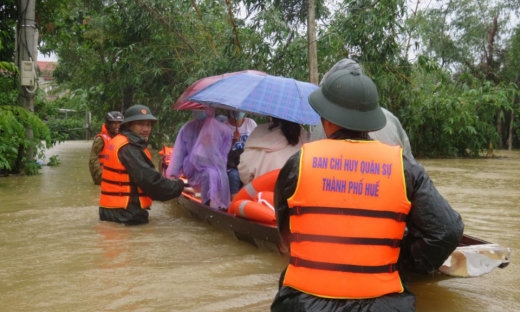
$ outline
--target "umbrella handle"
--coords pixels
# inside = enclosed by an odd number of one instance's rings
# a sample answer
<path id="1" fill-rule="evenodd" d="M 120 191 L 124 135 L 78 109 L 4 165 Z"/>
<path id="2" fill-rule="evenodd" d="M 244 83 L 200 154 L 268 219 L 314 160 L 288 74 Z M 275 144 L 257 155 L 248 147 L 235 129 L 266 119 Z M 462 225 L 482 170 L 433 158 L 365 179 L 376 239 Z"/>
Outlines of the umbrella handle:
<path id="1" fill-rule="evenodd" d="M 237 124 L 236 123 L 236 119 L 235 121 L 235 126 L 236 132 L 238 132 L 239 133 Z M 238 140 L 237 139 L 237 141 L 238 141 Z"/>

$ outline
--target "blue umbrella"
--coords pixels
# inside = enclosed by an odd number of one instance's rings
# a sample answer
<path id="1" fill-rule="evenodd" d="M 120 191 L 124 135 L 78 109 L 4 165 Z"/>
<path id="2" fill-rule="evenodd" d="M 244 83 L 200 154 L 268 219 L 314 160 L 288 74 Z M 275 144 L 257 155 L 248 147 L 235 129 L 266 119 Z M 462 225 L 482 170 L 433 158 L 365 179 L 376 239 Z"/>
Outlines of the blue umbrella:
<path id="1" fill-rule="evenodd" d="M 317 125 L 320 121 L 320 116 L 313 110 L 308 101 L 308 96 L 319 87 L 308 82 L 302 82 L 294 79 L 277 76 L 265 75 L 260 75 L 253 73 L 241 73 L 224 78 L 202 89 L 186 98 L 187 100 L 205 105 L 247 112 L 255 114 L 265 115 L 287 120 L 302 124 Z"/>

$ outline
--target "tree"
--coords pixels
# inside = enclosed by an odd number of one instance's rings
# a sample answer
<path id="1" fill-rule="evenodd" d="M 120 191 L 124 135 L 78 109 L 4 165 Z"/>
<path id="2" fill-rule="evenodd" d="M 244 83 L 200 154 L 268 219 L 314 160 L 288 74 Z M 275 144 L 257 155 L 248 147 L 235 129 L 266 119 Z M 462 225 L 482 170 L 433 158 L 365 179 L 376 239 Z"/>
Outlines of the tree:
<path id="1" fill-rule="evenodd" d="M 0 7 L 0 61 L 5 62 L 14 62 L 15 36 L 16 19 L 18 12 L 17 1 L 13 0 L 5 0 Z"/>
<path id="2" fill-rule="evenodd" d="M 503 1 L 481 0 L 463 0 L 461 1 L 443 1 L 439 8 L 428 9 L 424 11 L 418 36 L 422 40 L 425 51 L 432 57 L 440 59 L 442 66 L 455 68 L 458 75 L 468 72 L 483 82 L 490 81 L 499 89 L 506 85 L 503 78 L 500 74 L 501 68 L 505 65 L 501 60 L 501 55 L 507 38 L 511 32 L 510 14 L 518 13 L 520 9 L 517 2 L 509 0 Z M 504 110 L 503 101 L 497 101 L 495 105 L 495 122 L 497 131 L 500 136 L 499 147 L 502 147 L 505 136 L 505 132 L 503 128 L 504 116 Z"/>
<path id="3" fill-rule="evenodd" d="M 194 0 L 182 2 L 170 0 L 139 0 L 135 2 L 118 1 L 50 0 L 42 2 L 40 22 L 44 51 L 56 51 L 61 61 L 55 75 L 62 86 L 83 97 L 88 108 L 99 121 L 107 110 L 123 110 L 133 104 L 147 104 L 160 119 L 151 141 L 157 146 L 172 139 L 189 114 L 169 111 L 173 102 L 190 84 L 203 77 L 246 69 L 254 69 L 302 80 L 308 80 L 306 24 L 307 1 L 250 0 L 238 1 Z M 358 60 L 378 85 L 381 105 L 389 109 L 401 119 L 420 155 L 476 155 L 491 141 L 498 142 L 496 132 L 487 127 L 496 123 L 496 109 L 509 112 L 505 99 L 511 92 L 503 71 L 508 33 L 503 31 L 502 16 L 497 14 L 495 34 L 483 42 L 481 37 L 470 35 L 487 28 L 470 25 L 463 31 L 464 24 L 457 20 L 464 11 L 469 18 L 478 4 L 477 0 L 463 0 L 460 9 L 445 1 L 442 9 L 421 11 L 402 0 L 361 0 L 327 1 L 315 1 L 318 24 L 318 65 L 321 76 L 340 59 L 347 57 Z M 410 58 L 408 53 L 413 45 L 416 58 Z M 505 13 L 513 11 L 505 6 L 497 6 Z M 504 123 L 513 116 L 501 114 Z M 465 140 L 449 139 L 454 133 Z M 480 57 L 493 52 L 491 59 Z M 488 43 L 494 37 L 491 51 Z M 513 123 L 513 134 L 518 126 Z"/>

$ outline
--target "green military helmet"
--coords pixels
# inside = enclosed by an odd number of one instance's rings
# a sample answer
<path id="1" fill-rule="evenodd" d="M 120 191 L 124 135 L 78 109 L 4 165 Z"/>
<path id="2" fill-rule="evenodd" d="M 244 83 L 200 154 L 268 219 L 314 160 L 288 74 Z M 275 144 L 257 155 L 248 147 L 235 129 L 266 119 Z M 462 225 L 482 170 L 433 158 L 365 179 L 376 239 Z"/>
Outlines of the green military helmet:
<path id="1" fill-rule="evenodd" d="M 386 124 L 386 118 L 378 103 L 378 92 L 376 86 L 370 78 L 358 71 L 352 70 L 339 70 L 331 75 L 325 80 L 320 88 L 311 93 L 308 99 L 310 104 L 317 113 L 326 120 L 343 128 L 356 131 L 365 132 L 376 131 L 382 129 Z"/>
<path id="2" fill-rule="evenodd" d="M 152 114 L 150 110 L 147 106 L 141 105 L 135 105 L 130 107 L 125 111 L 124 115 L 124 119 L 121 124 L 121 125 L 129 123 L 135 121 L 147 120 L 155 122 L 157 122 L 157 120 Z"/>
<path id="3" fill-rule="evenodd" d="M 105 118 L 106 122 L 122 122 L 124 119 L 124 115 L 117 111 L 112 111 L 107 113 Z"/>

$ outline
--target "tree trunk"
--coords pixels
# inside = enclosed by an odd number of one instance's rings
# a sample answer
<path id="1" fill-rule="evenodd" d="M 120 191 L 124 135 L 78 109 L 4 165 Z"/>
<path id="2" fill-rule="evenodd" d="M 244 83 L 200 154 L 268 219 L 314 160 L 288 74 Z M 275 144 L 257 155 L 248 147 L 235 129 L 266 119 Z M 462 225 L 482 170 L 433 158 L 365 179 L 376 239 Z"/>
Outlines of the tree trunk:
<path id="1" fill-rule="evenodd" d="M 501 149 L 502 149 L 503 144 L 502 139 L 503 135 L 502 134 L 502 122 L 500 118 L 501 109 L 497 109 L 496 112 L 496 130 L 499 136 L 498 148 Z"/>
<path id="2" fill-rule="evenodd" d="M 315 7 L 314 0 L 308 0 L 308 34 L 308 52 L 309 74 L 309 79 L 312 84 L 318 85 L 319 83 L 318 79 L 317 58 L 317 45 L 316 41 L 315 18 Z"/>
<path id="3" fill-rule="evenodd" d="M 133 98 L 134 88 L 131 86 L 127 86 L 123 95 L 123 107 L 124 111 L 133 105 Z"/>
<path id="4" fill-rule="evenodd" d="M 511 112 L 511 119 L 509 128 L 508 141 L 508 150 L 510 151 L 512 150 L 513 140 L 513 133 L 514 115 L 514 109 L 512 109 Z"/>
<path id="5" fill-rule="evenodd" d="M 233 8 L 230 0 L 226 0 L 226 3 L 228 8 L 228 12 L 230 19 L 230 23 L 232 27 L 235 39 L 235 50 L 236 54 L 239 54 L 241 52 L 242 48 L 240 43 L 238 34 L 238 30 L 234 22 Z"/>

